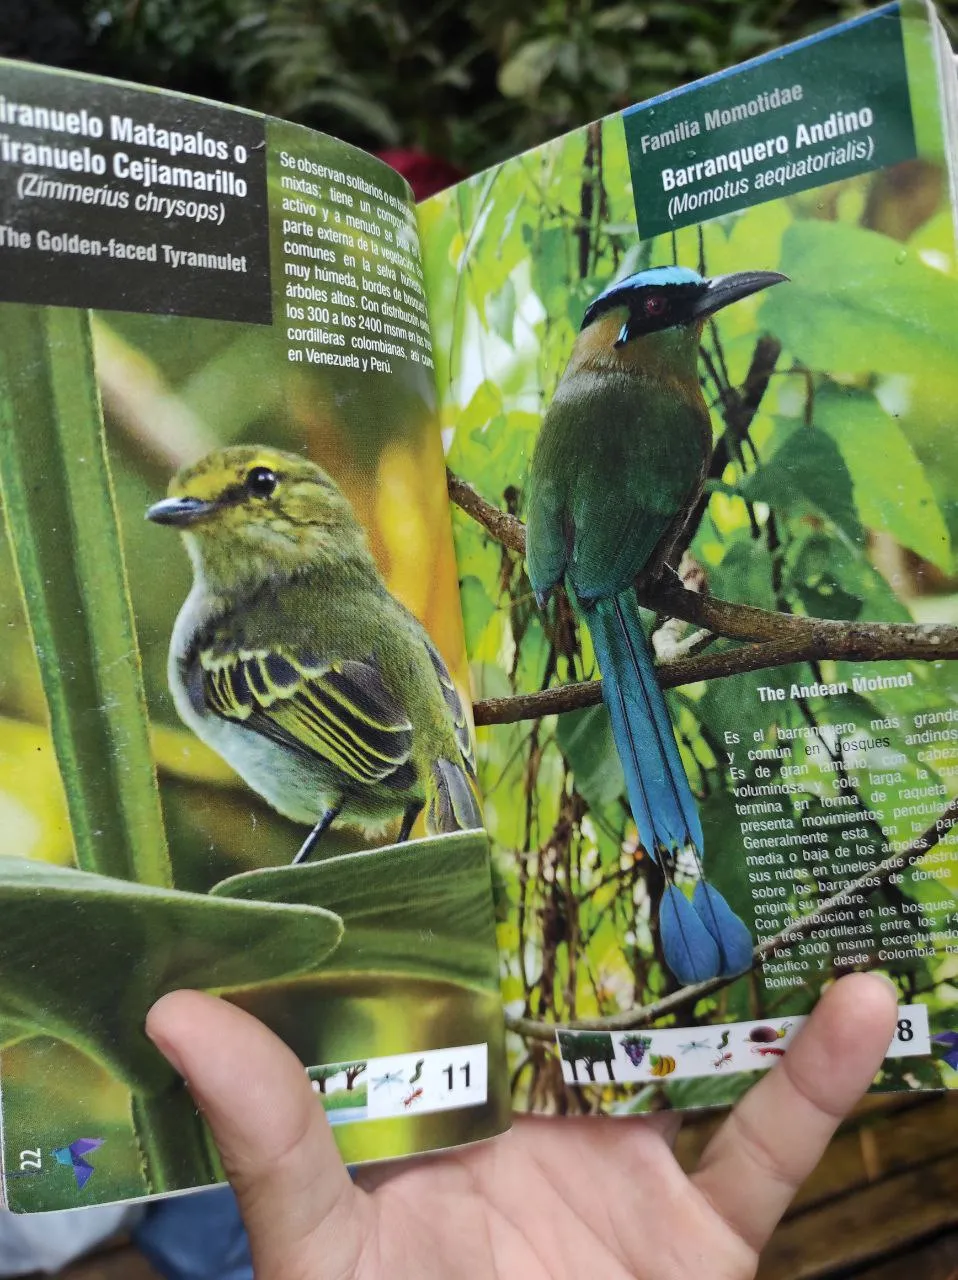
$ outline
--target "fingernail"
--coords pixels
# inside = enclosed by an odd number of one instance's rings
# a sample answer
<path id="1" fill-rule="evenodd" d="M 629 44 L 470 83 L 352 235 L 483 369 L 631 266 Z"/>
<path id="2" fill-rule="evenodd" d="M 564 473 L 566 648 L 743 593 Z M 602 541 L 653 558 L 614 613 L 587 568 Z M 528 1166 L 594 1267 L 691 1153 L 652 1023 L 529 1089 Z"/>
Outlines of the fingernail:
<path id="1" fill-rule="evenodd" d="M 158 1001 L 151 1009 L 148 1014 L 144 1029 L 148 1038 L 181 1077 L 185 1075 L 179 1055 L 175 1046 L 169 1043 L 163 1034 L 151 1026 L 152 1015 L 162 1001 Z"/>

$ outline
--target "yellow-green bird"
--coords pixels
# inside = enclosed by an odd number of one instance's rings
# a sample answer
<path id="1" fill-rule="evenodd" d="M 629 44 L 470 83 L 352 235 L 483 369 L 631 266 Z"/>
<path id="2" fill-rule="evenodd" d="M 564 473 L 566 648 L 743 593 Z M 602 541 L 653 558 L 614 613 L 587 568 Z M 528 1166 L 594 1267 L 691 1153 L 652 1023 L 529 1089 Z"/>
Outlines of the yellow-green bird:
<path id="1" fill-rule="evenodd" d="M 467 718 L 446 666 L 420 622 L 386 589 L 350 503 L 327 473 L 303 457 L 266 447 L 244 446 L 217 450 L 175 476 L 165 499 L 148 508 L 148 519 L 180 529 L 193 566 L 194 582 L 173 629 L 168 669 L 171 694 L 181 718 L 282 815 L 313 828 L 294 861 L 304 861 L 337 818 L 375 834 L 401 818 L 400 840 L 406 840 L 422 808 L 429 834 L 474 828 L 482 824 L 473 788 L 475 765 Z"/>

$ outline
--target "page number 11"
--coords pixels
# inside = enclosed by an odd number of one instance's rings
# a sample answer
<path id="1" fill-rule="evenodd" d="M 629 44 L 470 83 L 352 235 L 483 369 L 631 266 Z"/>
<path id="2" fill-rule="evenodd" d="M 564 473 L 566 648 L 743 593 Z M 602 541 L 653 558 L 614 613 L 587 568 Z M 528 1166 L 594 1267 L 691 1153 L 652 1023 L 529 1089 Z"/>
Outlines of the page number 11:
<path id="1" fill-rule="evenodd" d="M 459 1067 L 459 1071 L 463 1073 L 464 1077 L 464 1086 L 467 1091 L 470 1087 L 471 1074 L 470 1069 L 471 1064 L 467 1061 Z M 454 1087 L 454 1066 L 451 1064 L 442 1070 L 447 1078 L 447 1088 L 451 1093 Z"/>

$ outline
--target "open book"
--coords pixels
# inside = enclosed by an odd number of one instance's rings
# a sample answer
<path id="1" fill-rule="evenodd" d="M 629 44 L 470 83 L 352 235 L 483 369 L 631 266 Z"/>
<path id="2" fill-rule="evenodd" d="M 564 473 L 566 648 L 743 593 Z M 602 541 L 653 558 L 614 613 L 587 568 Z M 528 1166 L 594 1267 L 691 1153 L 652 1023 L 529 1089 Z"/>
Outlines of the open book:
<path id="1" fill-rule="evenodd" d="M 0 1063 L 2 1192 L 22 1212 L 158 1194 L 221 1180 L 216 1154 L 183 1086 L 143 1035 L 145 1012 L 163 992 L 187 985 L 221 993 L 269 1023 L 300 1057 L 349 1162 L 394 1157 L 491 1137 L 517 1112 L 622 1114 L 729 1103 L 782 1057 L 823 987 L 847 970 L 882 967 L 900 986 L 899 1026 L 876 1088 L 942 1088 L 958 1080 L 958 506 L 958 255 L 954 226 L 955 86 L 951 55 L 932 10 L 909 0 L 595 124 L 462 183 L 416 208 L 402 179 L 373 158 L 296 125 L 153 90 L 6 62 L 0 69 L 0 466 L 5 535 L 0 566 Z"/>

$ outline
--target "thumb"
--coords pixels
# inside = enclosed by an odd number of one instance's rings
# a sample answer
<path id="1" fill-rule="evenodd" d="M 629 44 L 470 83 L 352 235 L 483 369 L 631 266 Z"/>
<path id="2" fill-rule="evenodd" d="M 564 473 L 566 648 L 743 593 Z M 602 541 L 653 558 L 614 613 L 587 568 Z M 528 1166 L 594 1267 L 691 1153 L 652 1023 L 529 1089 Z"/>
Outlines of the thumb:
<path id="1" fill-rule="evenodd" d="M 309 1259 L 322 1258 L 323 1274 L 350 1275 L 362 1251 L 366 1199 L 352 1184 L 340 1158 L 325 1113 L 316 1100 L 302 1065 L 287 1046 L 253 1017 L 222 1000 L 193 991 L 179 991 L 163 997 L 149 1010 L 146 1033 L 186 1082 L 197 1105 L 209 1125 L 235 1193 L 250 1239 L 257 1280 L 310 1274 Z"/>

